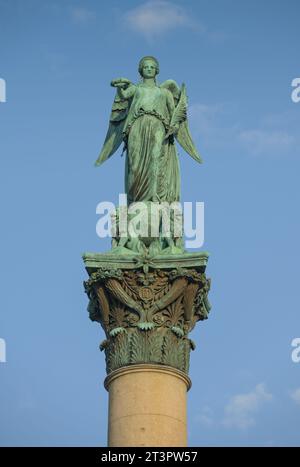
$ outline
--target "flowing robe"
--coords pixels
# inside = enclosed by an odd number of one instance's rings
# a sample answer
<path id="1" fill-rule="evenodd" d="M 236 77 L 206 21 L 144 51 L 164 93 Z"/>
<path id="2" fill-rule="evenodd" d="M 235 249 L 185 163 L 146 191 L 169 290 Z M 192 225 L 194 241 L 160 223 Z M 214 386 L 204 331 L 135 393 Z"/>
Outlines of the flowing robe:
<path id="1" fill-rule="evenodd" d="M 180 187 L 179 166 L 177 152 L 172 138 L 166 138 L 166 134 L 169 128 L 171 117 L 175 107 L 173 97 L 170 91 L 156 86 L 147 86 L 142 83 L 136 86 L 132 85 L 126 94 L 132 99 L 123 132 L 127 150 L 125 176 L 125 187 L 129 204 L 136 201 L 170 202 L 179 201 L 180 193 Z"/>

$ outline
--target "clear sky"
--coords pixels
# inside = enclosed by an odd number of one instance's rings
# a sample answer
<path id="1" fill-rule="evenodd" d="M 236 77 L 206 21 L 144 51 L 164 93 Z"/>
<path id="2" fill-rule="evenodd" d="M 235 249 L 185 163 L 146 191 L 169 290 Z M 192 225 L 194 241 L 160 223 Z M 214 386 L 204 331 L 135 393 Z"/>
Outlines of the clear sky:
<path id="1" fill-rule="evenodd" d="M 193 383 L 188 399 L 189 445 L 254 445 L 261 446 L 300 445 L 300 364 L 291 360 L 291 341 L 300 335 L 299 302 L 299 239 L 300 105 L 291 100 L 291 81 L 300 75 L 299 42 L 299 0 L 187 0 L 183 1 L 91 0 L 0 0 L 0 78 L 5 79 L 7 88 L 6 103 L 0 103 L 1 292 L 0 299 L 0 337 L 6 341 L 7 363 L 0 363 L 0 445 L 106 445 L 107 395 L 102 383 L 105 376 L 104 356 L 97 348 L 104 335 L 100 326 L 89 321 L 82 282 L 87 276 L 80 255 L 85 251 L 106 251 L 110 243 L 96 236 L 96 205 L 103 200 L 116 202 L 123 189 L 124 158 L 118 153 L 99 169 L 93 166 L 103 142 L 114 92 L 109 84 L 112 78 L 123 76 L 133 81 L 138 80 L 137 65 L 142 55 L 155 55 L 160 61 L 160 81 L 170 78 L 186 83 L 190 103 L 189 118 L 194 139 L 205 162 L 201 167 L 180 150 L 183 201 L 205 201 L 205 249 L 211 253 L 206 274 L 212 278 L 210 319 L 197 325 L 191 336 L 198 346 L 191 358 L 191 376 Z"/>

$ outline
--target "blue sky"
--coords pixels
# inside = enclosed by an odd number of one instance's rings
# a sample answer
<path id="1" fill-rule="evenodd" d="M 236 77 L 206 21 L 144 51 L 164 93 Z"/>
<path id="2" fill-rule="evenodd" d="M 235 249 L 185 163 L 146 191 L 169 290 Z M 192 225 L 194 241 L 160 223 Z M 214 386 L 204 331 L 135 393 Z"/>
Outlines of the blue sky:
<path id="1" fill-rule="evenodd" d="M 97 349 L 104 333 L 97 324 L 89 321 L 82 284 L 86 276 L 81 257 L 82 251 L 107 251 L 110 242 L 96 237 L 96 205 L 103 200 L 116 202 L 123 189 L 124 160 L 117 154 L 99 169 L 93 167 L 104 138 L 114 91 L 109 85 L 112 78 L 123 76 L 136 81 L 138 60 L 145 55 L 155 55 L 160 61 L 160 81 L 170 78 L 187 83 L 191 131 L 205 162 L 201 167 L 180 151 L 183 201 L 205 201 L 205 249 L 211 253 L 207 273 L 212 279 L 211 316 L 190 335 L 198 346 L 191 358 L 191 376 L 193 383 L 188 400 L 190 446 L 253 445 L 259 446 L 300 445 L 300 365 L 291 360 L 291 340 L 300 336 L 299 303 L 299 237 L 300 105 L 291 100 L 291 81 L 300 75 L 299 47 L 300 33 L 299 25 L 300 5 L 298 0 L 225 0 L 145 1 L 0 0 L 0 76 L 7 84 L 6 102 L 0 104 L 1 275 L 0 337 L 6 341 L 7 363 L 0 363 L 0 445 L 106 445 L 107 395 L 102 383 L 105 376 L 104 357 Z"/>

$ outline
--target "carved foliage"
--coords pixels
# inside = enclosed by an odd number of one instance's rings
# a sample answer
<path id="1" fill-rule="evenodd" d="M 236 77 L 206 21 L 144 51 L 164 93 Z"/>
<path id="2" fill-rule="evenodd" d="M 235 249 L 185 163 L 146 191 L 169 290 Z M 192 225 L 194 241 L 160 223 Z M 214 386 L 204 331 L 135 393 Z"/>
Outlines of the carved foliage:
<path id="1" fill-rule="evenodd" d="M 207 318 L 210 307 L 207 297 L 210 285 L 210 281 L 206 279 L 205 274 L 199 272 L 195 269 L 155 270 L 146 273 L 139 269 L 133 270 L 97 270 L 85 284 L 85 288 L 90 300 L 89 308 L 90 318 L 100 322 L 106 334 L 107 339 L 101 346 L 101 350 L 105 349 L 107 369 L 108 373 L 123 366 L 138 363 L 158 363 L 172 366 L 188 373 L 190 349 L 194 347 L 192 343 L 187 337 L 188 333 L 195 325 L 197 321 Z"/>
<path id="2" fill-rule="evenodd" d="M 187 373 L 189 369 L 189 358 L 191 347 L 191 341 L 187 338 L 181 338 L 176 336 L 172 331 L 164 329 L 159 330 L 142 331 L 137 328 L 129 331 L 125 331 L 110 339 L 108 343 L 105 347 L 106 363 L 106 369 L 108 374 L 112 371 L 124 366 L 141 363 L 152 363 L 163 364 L 174 367 Z"/>

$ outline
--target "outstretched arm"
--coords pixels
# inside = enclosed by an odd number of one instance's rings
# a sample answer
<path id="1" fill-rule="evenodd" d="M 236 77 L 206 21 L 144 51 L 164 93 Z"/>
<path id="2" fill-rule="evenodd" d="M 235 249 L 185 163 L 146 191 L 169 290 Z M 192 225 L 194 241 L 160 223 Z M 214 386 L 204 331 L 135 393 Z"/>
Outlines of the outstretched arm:
<path id="1" fill-rule="evenodd" d="M 136 87 L 136 86 L 131 83 L 128 79 L 124 78 L 118 78 L 111 81 L 111 86 L 112 86 L 117 88 L 117 92 L 120 99 L 124 99 L 127 100 L 133 97 Z"/>

